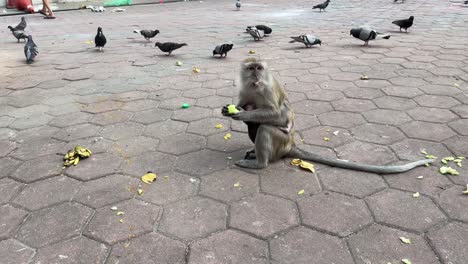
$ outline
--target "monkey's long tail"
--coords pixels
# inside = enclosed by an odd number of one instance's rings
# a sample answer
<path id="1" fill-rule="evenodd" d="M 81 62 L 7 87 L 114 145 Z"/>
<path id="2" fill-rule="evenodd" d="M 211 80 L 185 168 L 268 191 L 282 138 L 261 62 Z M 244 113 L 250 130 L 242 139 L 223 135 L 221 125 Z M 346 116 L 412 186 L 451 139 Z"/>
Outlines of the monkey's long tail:
<path id="1" fill-rule="evenodd" d="M 341 168 L 374 173 L 383 174 L 389 174 L 405 172 L 417 167 L 430 163 L 434 162 L 434 159 L 429 159 L 421 160 L 401 165 L 385 166 L 372 165 L 356 163 L 348 161 L 336 159 L 326 158 L 303 150 L 296 147 L 294 147 L 287 156 L 320 163 L 332 166 Z"/>

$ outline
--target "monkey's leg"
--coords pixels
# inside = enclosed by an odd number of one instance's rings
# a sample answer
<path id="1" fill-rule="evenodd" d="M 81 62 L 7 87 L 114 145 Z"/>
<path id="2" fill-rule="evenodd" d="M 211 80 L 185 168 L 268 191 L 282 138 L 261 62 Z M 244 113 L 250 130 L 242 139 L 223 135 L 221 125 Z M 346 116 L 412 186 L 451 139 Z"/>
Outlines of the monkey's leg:
<path id="1" fill-rule="evenodd" d="M 257 169 L 261 169 L 267 167 L 270 158 L 273 150 L 273 143 L 271 127 L 265 125 L 261 125 L 258 129 L 255 141 L 255 147 L 256 159 L 252 160 L 243 159 L 236 162 L 236 165 L 244 168 Z"/>

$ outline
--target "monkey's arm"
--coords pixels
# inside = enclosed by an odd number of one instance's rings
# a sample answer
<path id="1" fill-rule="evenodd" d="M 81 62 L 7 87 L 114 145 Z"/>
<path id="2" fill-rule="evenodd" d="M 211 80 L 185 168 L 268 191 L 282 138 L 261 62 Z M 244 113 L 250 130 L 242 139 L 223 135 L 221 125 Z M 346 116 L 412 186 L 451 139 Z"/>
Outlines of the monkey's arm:
<path id="1" fill-rule="evenodd" d="M 276 126 L 287 126 L 289 120 L 288 116 L 289 110 L 285 105 L 279 110 L 271 108 L 262 108 L 249 111 L 241 111 L 237 114 L 230 116 L 236 120 L 240 120 L 245 122 L 249 122 L 261 124 L 266 124 Z"/>

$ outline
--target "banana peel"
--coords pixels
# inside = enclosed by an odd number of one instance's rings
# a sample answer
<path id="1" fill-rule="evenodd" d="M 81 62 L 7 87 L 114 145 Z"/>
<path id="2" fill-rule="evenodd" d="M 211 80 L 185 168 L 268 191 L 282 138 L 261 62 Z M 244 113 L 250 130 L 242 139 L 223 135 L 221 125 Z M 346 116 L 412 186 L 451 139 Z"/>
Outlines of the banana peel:
<path id="1" fill-rule="evenodd" d="M 75 166 L 79 163 L 81 159 L 85 159 L 91 156 L 92 154 L 91 150 L 79 145 L 77 145 L 73 150 L 69 150 L 65 155 L 63 159 L 64 159 L 64 167 Z"/>
<path id="2" fill-rule="evenodd" d="M 156 180 L 157 176 L 157 175 L 153 173 L 150 170 L 149 172 L 141 177 L 141 179 L 144 183 L 149 184 L 150 184 Z"/>
<path id="3" fill-rule="evenodd" d="M 291 161 L 291 165 L 297 166 L 303 169 L 308 170 L 313 173 L 317 172 L 316 171 L 315 168 L 313 164 L 302 160 L 300 159 L 294 159 Z"/>

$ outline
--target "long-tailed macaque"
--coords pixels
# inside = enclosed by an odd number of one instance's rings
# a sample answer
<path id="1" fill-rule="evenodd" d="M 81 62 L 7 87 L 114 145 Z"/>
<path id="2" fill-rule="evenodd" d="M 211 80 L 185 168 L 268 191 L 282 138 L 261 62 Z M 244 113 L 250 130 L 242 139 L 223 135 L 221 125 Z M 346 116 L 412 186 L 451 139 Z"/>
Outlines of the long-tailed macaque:
<path id="1" fill-rule="evenodd" d="M 222 114 L 230 117 L 234 119 L 243 121 L 247 124 L 249 137 L 255 145 L 254 150 L 248 151 L 243 159 L 236 162 L 237 166 L 253 169 L 261 169 L 267 167 L 269 162 L 275 161 L 285 157 L 297 158 L 321 163 L 342 168 L 376 173 L 385 174 L 404 172 L 427 163 L 432 163 L 433 159 L 420 160 L 402 165 L 388 166 L 379 166 L 355 163 L 343 160 L 327 158 L 302 150 L 295 146 L 294 139 L 294 112 L 289 108 L 287 97 L 284 90 L 268 70 L 266 62 L 253 58 L 249 58 L 241 64 L 240 88 L 239 101 L 236 107 L 240 111 L 235 114 L 229 114 L 227 106 L 222 109 Z"/>

